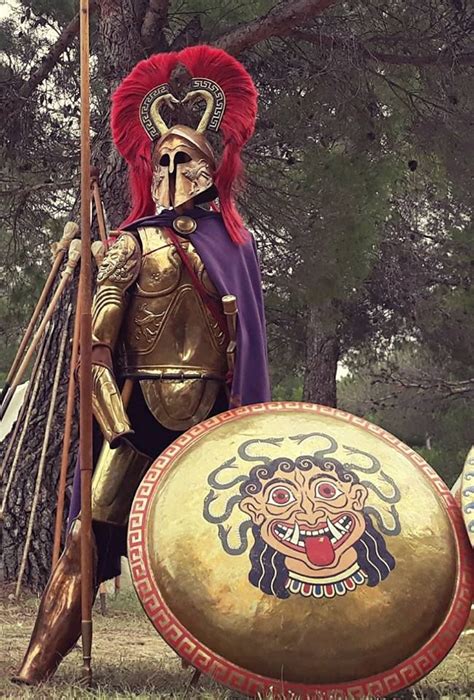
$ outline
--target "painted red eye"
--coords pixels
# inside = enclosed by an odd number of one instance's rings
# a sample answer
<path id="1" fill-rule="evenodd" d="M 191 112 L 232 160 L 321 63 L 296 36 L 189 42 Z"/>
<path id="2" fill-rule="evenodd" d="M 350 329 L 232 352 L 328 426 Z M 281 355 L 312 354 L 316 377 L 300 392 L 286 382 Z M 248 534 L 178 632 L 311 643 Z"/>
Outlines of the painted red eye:
<path id="1" fill-rule="evenodd" d="M 267 502 L 270 504 L 280 506 L 285 506 L 291 503 L 296 500 L 290 489 L 282 486 L 276 486 L 270 491 Z"/>
<path id="2" fill-rule="evenodd" d="M 322 481 L 317 484 L 315 492 L 317 497 L 323 499 L 328 500 L 332 500 L 338 497 L 342 492 L 334 483 L 327 481 Z"/>

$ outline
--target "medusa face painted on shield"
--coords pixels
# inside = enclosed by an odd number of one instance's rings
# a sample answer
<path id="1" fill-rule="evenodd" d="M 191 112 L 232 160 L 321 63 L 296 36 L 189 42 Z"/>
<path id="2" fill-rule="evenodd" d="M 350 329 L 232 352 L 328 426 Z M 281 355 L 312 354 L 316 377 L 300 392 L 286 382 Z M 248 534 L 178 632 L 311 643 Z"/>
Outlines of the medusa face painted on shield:
<path id="1" fill-rule="evenodd" d="M 251 568 L 248 581 L 266 593 L 282 598 L 295 594 L 317 598 L 332 597 L 353 591 L 360 585 L 376 586 L 388 576 L 395 566 L 395 561 L 386 546 L 383 536 L 376 530 L 368 513 L 364 510 L 369 491 L 355 473 L 345 468 L 336 459 L 305 456 L 293 460 L 282 458 L 254 467 L 240 485 L 239 507 L 250 519 L 254 543 L 250 550 Z"/>

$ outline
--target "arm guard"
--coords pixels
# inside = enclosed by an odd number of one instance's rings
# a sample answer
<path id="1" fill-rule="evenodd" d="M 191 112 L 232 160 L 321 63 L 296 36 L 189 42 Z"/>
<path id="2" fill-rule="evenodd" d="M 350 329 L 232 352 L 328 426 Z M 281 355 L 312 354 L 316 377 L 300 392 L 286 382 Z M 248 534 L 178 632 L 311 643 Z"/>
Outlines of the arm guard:
<path id="1" fill-rule="evenodd" d="M 112 353 L 116 344 L 126 309 L 126 290 L 131 286 L 138 276 L 140 268 L 140 249 L 137 241 L 130 233 L 122 235 L 110 249 L 104 259 L 99 269 L 97 280 L 97 288 L 93 303 L 92 316 L 92 399 L 94 415 L 105 437 L 112 447 L 116 446 L 121 438 L 133 433 L 114 375 Z"/>

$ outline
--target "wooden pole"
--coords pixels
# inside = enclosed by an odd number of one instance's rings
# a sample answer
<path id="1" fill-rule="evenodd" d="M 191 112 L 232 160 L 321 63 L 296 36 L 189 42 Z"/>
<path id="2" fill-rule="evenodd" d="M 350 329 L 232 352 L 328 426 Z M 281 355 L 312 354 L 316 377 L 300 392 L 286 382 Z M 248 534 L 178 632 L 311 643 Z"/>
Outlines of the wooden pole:
<path id="1" fill-rule="evenodd" d="M 75 222 L 67 222 L 64 228 L 62 237 L 60 241 L 54 244 L 53 259 L 53 264 L 29 323 L 16 354 L 0 396 L 0 403 L 2 403 L 13 381 L 18 368 L 30 339 L 39 316 L 43 308 L 62 262 L 72 240 L 76 237 L 79 232 L 79 228 Z"/>
<path id="2" fill-rule="evenodd" d="M 80 325 L 80 289 L 76 302 L 72 348 L 69 371 L 69 375 L 65 422 L 58 490 L 58 496 L 56 512 L 52 564 L 53 571 L 59 559 L 64 511 L 67 471 L 69 462 L 69 458 L 72 428 L 74 414 L 76 382 L 75 379 L 75 371 L 77 363 L 79 351 Z"/>
<path id="3" fill-rule="evenodd" d="M 105 218 L 103 206 L 100 194 L 99 177 L 99 172 L 97 168 L 91 168 L 92 186 L 92 191 L 95 207 L 98 225 L 99 235 L 102 243 L 107 247 L 107 238 Z"/>
<path id="4" fill-rule="evenodd" d="M 32 384 L 31 394 L 28 398 L 28 406 L 25 414 L 21 421 L 21 431 L 19 437 L 10 471 L 4 492 L 0 509 L 0 520 L 3 519 L 5 509 L 8 497 L 14 477 L 22 446 L 26 436 L 27 436 L 31 417 L 36 399 L 41 383 L 41 378 L 54 329 L 54 322 L 52 322 L 49 332 L 45 337 L 45 342 L 41 352 L 41 358 L 37 367 L 30 381 Z"/>
<path id="5" fill-rule="evenodd" d="M 69 247 L 69 255 L 66 267 L 62 273 L 62 277 L 29 347 L 17 371 L 10 387 L 0 408 L 0 419 L 3 418 L 12 398 L 26 371 L 48 323 L 52 316 L 56 308 L 58 302 L 66 286 L 72 278 L 73 273 L 81 254 L 81 244 L 79 240 L 73 240 Z"/>
<path id="6" fill-rule="evenodd" d="M 79 381 L 80 387 L 80 460 L 81 494 L 81 622 L 83 661 L 82 678 L 85 683 L 90 684 L 92 677 L 91 659 L 92 653 L 92 632 L 93 572 L 91 493 L 92 467 L 92 381 L 91 370 L 92 348 L 91 321 L 92 288 L 91 267 L 90 211 L 91 201 L 90 152 L 90 107 L 89 48 L 89 0 L 80 0 L 80 86 L 81 108 L 81 221 L 82 255 L 80 290 L 81 294 L 79 303 L 81 316 L 80 328 L 81 346 L 81 360 Z"/>
<path id="7" fill-rule="evenodd" d="M 66 344 L 69 328 L 69 323 L 71 307 L 69 306 L 65 324 L 62 334 L 59 352 L 50 400 L 48 413 L 39 464 L 36 478 L 35 487 L 31 509 L 29 517 L 26 537 L 15 591 L 15 597 L 18 598 L 21 590 L 21 585 L 25 569 L 30 546 L 36 512 L 38 505 L 39 495 L 46 462 L 47 453 L 56 404 L 57 394 L 61 376 Z"/>
<path id="8" fill-rule="evenodd" d="M 52 562 L 52 571 L 58 562 L 61 546 L 61 538 L 63 525 L 66 484 L 73 420 L 74 414 L 76 381 L 75 372 L 79 355 L 80 327 L 81 318 L 80 305 L 81 292 L 79 288 L 76 303 L 72 350 L 70 364 L 65 422 L 58 492 Z M 105 253 L 104 244 L 96 240 L 90 245 L 97 267 L 101 264 Z"/>
<path id="9" fill-rule="evenodd" d="M 44 348 L 47 341 L 47 336 L 46 333 L 43 337 L 41 346 L 36 356 L 29 383 L 19 412 L 16 419 L 13 431 L 9 440 L 0 469 L 0 481 L 1 481 L 7 464 L 16 441 L 17 436 L 25 421 L 25 417 L 28 411 L 31 402 L 31 398 L 34 386 L 37 382 L 39 367 L 44 354 Z"/>

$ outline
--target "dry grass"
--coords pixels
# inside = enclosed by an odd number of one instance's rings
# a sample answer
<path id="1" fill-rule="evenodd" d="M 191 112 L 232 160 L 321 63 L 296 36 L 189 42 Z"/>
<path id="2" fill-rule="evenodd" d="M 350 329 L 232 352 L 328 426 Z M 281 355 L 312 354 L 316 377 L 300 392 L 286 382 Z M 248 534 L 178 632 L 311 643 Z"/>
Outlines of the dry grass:
<path id="1" fill-rule="evenodd" d="M 133 592 L 129 590 L 120 594 L 117 600 L 109 599 L 108 615 L 104 617 L 96 611 L 94 633 L 94 689 L 88 691 L 78 685 L 81 662 L 81 651 L 78 646 L 64 661 L 54 679 L 41 687 L 29 688 L 13 685 L 9 680 L 24 652 L 32 626 L 37 606 L 36 599 L 27 599 L 18 604 L 4 595 L 0 600 L 0 697 L 46 700 L 60 700 L 93 698 L 97 700 L 131 698 L 183 698 L 209 700 L 230 700 L 242 697 L 215 684 L 212 680 L 201 677 L 195 689 L 190 687 L 193 669 L 183 669 L 177 656 L 159 637 L 146 618 Z M 411 690 L 398 694 L 396 698 L 444 698 L 474 698 L 474 634 L 463 636 L 447 659 L 429 676 Z"/>

